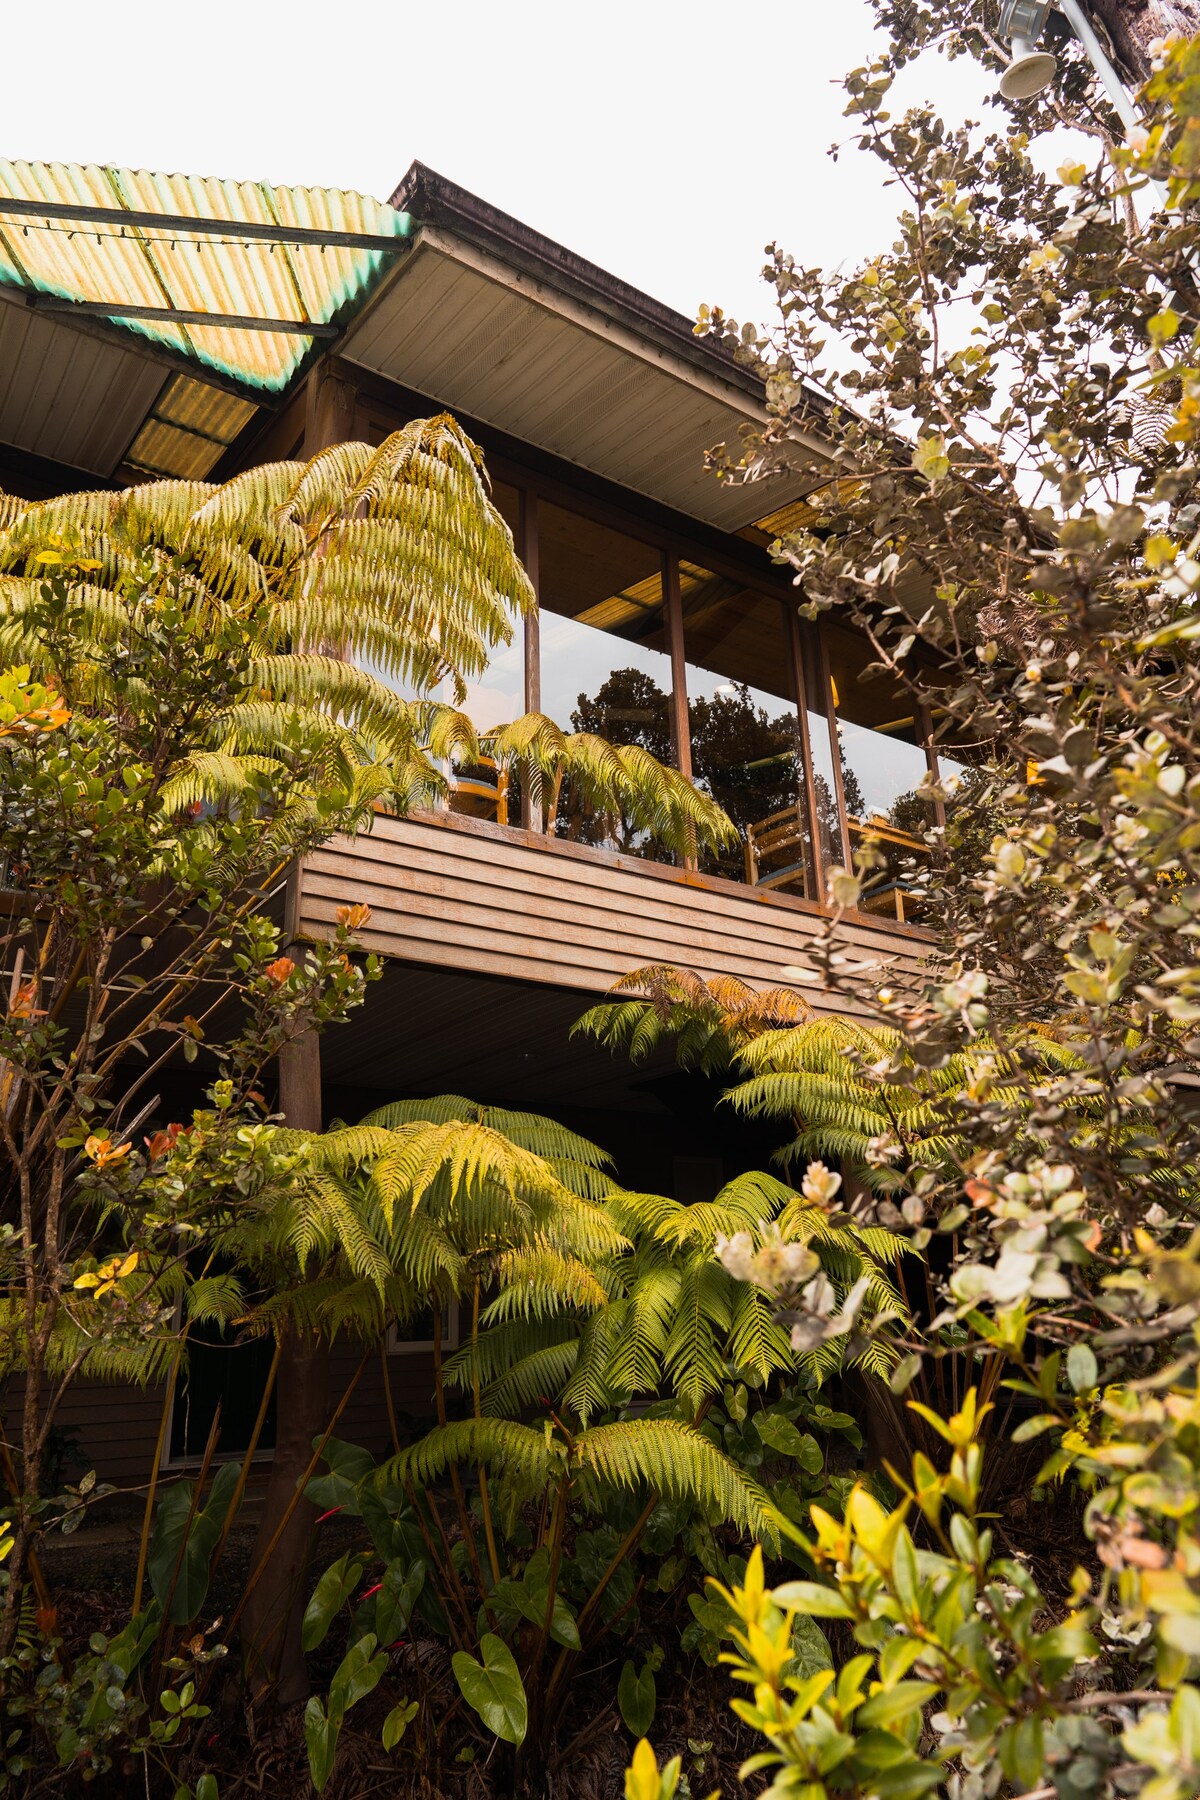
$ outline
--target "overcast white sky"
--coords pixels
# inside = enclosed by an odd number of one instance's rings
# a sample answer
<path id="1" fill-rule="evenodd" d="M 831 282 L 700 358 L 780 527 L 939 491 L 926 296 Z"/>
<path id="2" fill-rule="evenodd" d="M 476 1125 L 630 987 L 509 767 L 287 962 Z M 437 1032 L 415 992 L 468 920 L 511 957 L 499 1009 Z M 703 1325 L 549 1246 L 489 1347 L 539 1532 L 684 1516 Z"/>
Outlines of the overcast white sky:
<path id="1" fill-rule="evenodd" d="M 293 0 L 204 0 L 197 6 L 162 0 L 45 0 L 6 10 L 2 152 L 12 158 L 107 162 L 162 171 L 356 188 L 386 200 L 414 157 L 686 314 L 708 300 L 741 317 L 769 310 L 757 279 L 764 245 L 775 236 L 807 262 L 852 261 L 887 242 L 896 207 L 872 159 L 854 154 L 833 165 L 824 153 L 846 130 L 838 79 L 871 52 L 866 0 L 763 0 L 752 8 L 713 0 L 610 0 L 603 6 L 564 5 L 561 0 L 356 0 Z M 922 72 L 916 85 L 978 116 L 978 74 L 963 62 Z M 752 40 L 734 40 L 730 20 L 752 24 Z"/>

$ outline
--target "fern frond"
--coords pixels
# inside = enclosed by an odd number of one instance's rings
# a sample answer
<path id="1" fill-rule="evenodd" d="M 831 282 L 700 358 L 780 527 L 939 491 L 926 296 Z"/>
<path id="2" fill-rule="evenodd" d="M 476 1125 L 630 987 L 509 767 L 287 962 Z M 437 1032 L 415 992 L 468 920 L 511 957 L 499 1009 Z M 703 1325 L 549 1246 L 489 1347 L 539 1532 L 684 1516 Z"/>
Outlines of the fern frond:
<path id="1" fill-rule="evenodd" d="M 720 1390 L 726 1375 L 726 1360 L 722 1348 L 732 1322 L 733 1284 L 720 1265 L 703 1252 L 692 1256 L 683 1268 L 677 1309 L 664 1348 L 664 1367 L 678 1396 L 694 1417 L 705 1400 Z"/>
<path id="2" fill-rule="evenodd" d="M 667 1498 L 692 1500 L 759 1539 L 773 1544 L 776 1540 L 775 1511 L 765 1493 L 754 1484 L 696 1428 L 676 1419 L 641 1419 L 588 1428 L 576 1438 L 570 1460 L 585 1476 L 599 1506 L 606 1491 L 655 1490 Z"/>
<path id="3" fill-rule="evenodd" d="M 740 1372 L 751 1371 L 763 1380 L 773 1373 L 790 1369 L 794 1361 L 788 1333 L 775 1319 L 773 1307 L 762 1292 L 748 1283 L 741 1283 L 734 1305 L 728 1340 L 729 1359 Z"/>
<path id="4" fill-rule="evenodd" d="M 587 1262 L 546 1245 L 536 1244 L 500 1254 L 494 1268 L 501 1290 L 483 1314 L 487 1324 L 515 1317 L 542 1319 L 568 1309 L 582 1313 L 593 1311 L 607 1304 L 610 1294 Z"/>
<path id="5" fill-rule="evenodd" d="M 509 1420 L 489 1419 L 454 1421 L 436 1428 L 381 1467 L 377 1477 L 382 1483 L 411 1481 L 422 1487 L 440 1480 L 450 1469 L 464 1463 L 488 1467 L 516 1475 L 529 1490 L 538 1491 L 566 1466 L 565 1446 L 549 1440 L 544 1432 Z"/>

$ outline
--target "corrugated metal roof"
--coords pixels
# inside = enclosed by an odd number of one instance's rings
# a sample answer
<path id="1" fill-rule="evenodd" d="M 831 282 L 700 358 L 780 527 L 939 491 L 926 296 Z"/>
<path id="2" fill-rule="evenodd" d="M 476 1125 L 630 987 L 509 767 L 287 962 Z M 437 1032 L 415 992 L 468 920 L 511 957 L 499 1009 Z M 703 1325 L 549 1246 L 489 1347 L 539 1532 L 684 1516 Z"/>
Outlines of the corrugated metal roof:
<path id="1" fill-rule="evenodd" d="M 412 228 L 408 215 L 352 191 L 239 182 L 104 167 L 0 160 L 0 284 L 97 308 L 139 307 L 300 325 L 300 332 L 105 314 L 114 321 L 257 390 L 282 390 L 315 341 L 301 328 L 328 324 L 359 299 L 391 257 L 386 248 L 314 241 L 317 233 L 406 240 Z M 4 209 L 3 199 L 34 206 L 33 211 Z M 240 226 L 276 234 L 270 237 L 248 235 Z M 130 214 L 152 215 L 152 222 L 136 223 Z M 187 228 L 191 220 L 219 229 Z M 81 220 L 78 209 L 101 215 Z"/>
<path id="2" fill-rule="evenodd" d="M 757 541 L 761 537 L 769 540 L 808 529 L 839 505 L 847 503 L 864 484 L 862 477 L 842 477 L 811 488 L 808 496 L 772 508 L 769 512 L 758 518 L 741 534 Z"/>
<path id="3" fill-rule="evenodd" d="M 171 376 L 124 459 L 130 466 L 150 473 L 203 480 L 257 410 L 253 403 L 183 375 Z"/>

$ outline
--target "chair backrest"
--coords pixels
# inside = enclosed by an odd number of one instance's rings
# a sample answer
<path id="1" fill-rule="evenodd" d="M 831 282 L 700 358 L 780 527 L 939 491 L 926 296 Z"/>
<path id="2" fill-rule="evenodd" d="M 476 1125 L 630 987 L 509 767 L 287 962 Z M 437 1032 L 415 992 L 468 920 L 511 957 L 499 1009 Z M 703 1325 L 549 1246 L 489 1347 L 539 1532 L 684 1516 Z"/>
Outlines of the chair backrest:
<path id="1" fill-rule="evenodd" d="M 508 802 L 509 772 L 489 756 L 481 756 L 468 766 L 466 773 L 455 775 L 453 792 L 477 799 L 495 801 L 497 823 L 508 824 Z"/>
<path id="2" fill-rule="evenodd" d="M 803 845 L 808 840 L 802 806 L 798 802 L 761 820 L 747 825 L 745 851 L 747 883 L 754 885 L 759 881 L 759 864 L 764 857 Z"/>

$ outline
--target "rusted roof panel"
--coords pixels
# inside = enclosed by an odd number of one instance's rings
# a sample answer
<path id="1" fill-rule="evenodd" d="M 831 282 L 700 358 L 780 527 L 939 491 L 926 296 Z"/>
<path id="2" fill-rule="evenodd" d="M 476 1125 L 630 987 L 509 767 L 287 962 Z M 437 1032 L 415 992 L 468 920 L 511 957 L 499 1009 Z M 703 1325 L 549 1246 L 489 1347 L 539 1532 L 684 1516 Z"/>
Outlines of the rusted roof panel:
<path id="1" fill-rule="evenodd" d="M 148 473 L 198 479 L 205 478 L 226 449 L 258 409 L 250 402 L 183 375 L 171 376 L 124 459 L 130 466 Z"/>

